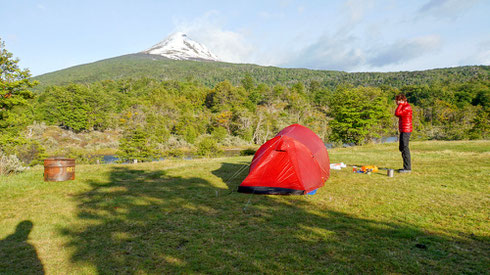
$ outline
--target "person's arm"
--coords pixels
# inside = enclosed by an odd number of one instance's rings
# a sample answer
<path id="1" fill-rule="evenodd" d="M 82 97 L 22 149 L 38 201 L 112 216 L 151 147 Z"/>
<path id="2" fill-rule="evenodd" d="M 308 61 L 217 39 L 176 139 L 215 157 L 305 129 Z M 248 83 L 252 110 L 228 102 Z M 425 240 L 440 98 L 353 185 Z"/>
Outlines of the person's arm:
<path id="1" fill-rule="evenodd" d="M 406 103 L 402 102 L 400 103 L 399 103 L 395 112 L 395 116 L 400 117 L 404 115 L 404 108 L 405 104 Z"/>

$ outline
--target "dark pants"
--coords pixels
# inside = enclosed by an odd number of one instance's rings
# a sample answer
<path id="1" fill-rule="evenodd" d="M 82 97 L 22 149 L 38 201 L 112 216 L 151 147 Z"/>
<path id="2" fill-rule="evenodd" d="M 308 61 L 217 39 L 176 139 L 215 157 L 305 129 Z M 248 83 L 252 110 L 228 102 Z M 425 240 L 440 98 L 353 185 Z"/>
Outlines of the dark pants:
<path id="1" fill-rule="evenodd" d="M 402 132 L 400 133 L 399 144 L 399 149 L 402 154 L 403 162 L 403 169 L 407 170 L 411 170 L 411 157 L 409 147 L 409 141 L 411 133 L 412 132 Z"/>

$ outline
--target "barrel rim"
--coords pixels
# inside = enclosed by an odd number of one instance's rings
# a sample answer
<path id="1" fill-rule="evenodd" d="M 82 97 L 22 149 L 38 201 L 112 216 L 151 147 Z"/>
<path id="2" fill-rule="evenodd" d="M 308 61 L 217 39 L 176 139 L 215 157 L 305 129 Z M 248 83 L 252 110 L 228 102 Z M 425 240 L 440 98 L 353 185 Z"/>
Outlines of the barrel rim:
<path id="1" fill-rule="evenodd" d="M 51 161 L 49 160 L 58 161 L 75 161 L 75 158 L 58 157 L 57 157 L 53 157 L 51 158 L 47 158 L 43 160 L 46 161 Z"/>

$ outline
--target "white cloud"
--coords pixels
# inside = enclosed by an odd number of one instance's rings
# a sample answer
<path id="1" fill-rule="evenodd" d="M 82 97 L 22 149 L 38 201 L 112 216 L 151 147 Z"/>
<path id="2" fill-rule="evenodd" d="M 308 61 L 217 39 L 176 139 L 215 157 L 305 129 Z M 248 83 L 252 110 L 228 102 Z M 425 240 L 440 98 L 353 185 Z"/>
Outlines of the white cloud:
<path id="1" fill-rule="evenodd" d="M 318 40 L 299 52 L 294 59 L 283 65 L 290 67 L 300 67 L 316 69 L 343 70 L 350 70 L 355 68 L 364 63 L 364 54 L 360 48 L 356 47 L 356 42 L 358 38 L 352 36 L 342 37 L 342 38 L 325 35 L 318 39 Z"/>
<path id="2" fill-rule="evenodd" d="M 366 13 L 373 7 L 373 1 L 369 0 L 346 0 L 341 11 L 344 17 L 344 21 L 343 26 L 339 27 L 337 34 L 342 33 L 351 32 L 358 24 L 362 22 L 365 17 Z"/>
<path id="3" fill-rule="evenodd" d="M 176 30 L 186 33 L 190 38 L 205 45 L 212 52 L 218 56 L 222 61 L 237 63 L 245 63 L 250 62 L 250 58 L 255 49 L 252 44 L 247 41 L 244 31 L 235 31 L 224 29 L 219 21 L 219 12 L 215 11 L 210 11 L 202 16 L 191 21 L 179 20 L 174 20 L 174 24 L 176 25 Z"/>
<path id="4" fill-rule="evenodd" d="M 295 58 L 284 63 L 283 66 L 294 67 L 302 67 L 316 69 L 355 71 L 366 68 L 374 68 L 381 69 L 384 67 L 407 63 L 413 60 L 433 52 L 441 48 L 441 38 L 436 35 L 417 37 L 410 39 L 400 40 L 389 44 L 378 46 L 368 46 L 367 50 L 361 46 L 364 41 L 356 36 L 350 35 L 341 37 L 324 35 L 309 46 L 300 51 Z"/>
<path id="5" fill-rule="evenodd" d="M 426 4 L 419 8 L 418 13 L 421 16 L 432 16 L 438 18 L 447 18 L 454 19 L 462 15 L 466 11 L 476 4 L 480 0 L 429 0 Z"/>
<path id="6" fill-rule="evenodd" d="M 371 50 L 367 59 L 367 65 L 371 67 L 382 67 L 387 65 L 400 64 L 405 63 L 411 60 L 441 48 L 441 38 L 436 35 L 431 35 L 429 36 L 424 36 L 406 40 L 400 40 L 385 46 Z"/>
<path id="7" fill-rule="evenodd" d="M 490 65 L 490 40 L 486 40 L 488 41 L 483 41 L 479 43 L 475 52 L 464 58 L 459 61 L 460 65 L 466 65 L 470 64 L 475 65 Z"/>

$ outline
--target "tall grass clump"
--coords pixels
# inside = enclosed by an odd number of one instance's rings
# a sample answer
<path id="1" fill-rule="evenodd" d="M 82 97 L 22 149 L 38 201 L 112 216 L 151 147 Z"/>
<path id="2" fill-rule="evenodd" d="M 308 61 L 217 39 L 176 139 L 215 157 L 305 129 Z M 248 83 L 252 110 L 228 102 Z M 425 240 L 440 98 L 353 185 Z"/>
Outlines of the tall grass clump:
<path id="1" fill-rule="evenodd" d="M 7 155 L 2 152 L 0 152 L 0 175 L 7 175 L 24 171 L 26 168 L 23 166 L 21 161 L 14 155 Z"/>

